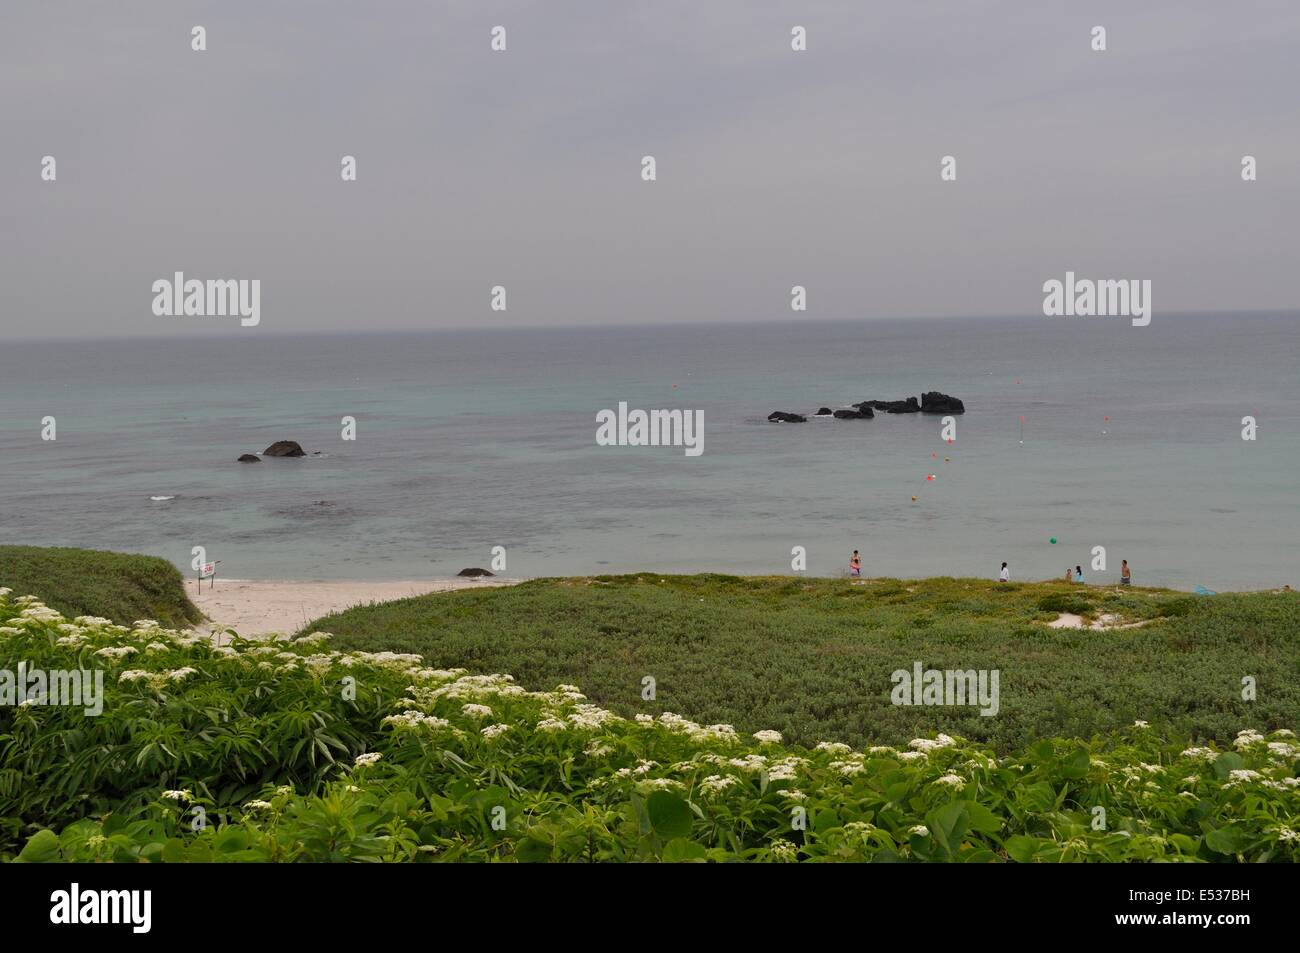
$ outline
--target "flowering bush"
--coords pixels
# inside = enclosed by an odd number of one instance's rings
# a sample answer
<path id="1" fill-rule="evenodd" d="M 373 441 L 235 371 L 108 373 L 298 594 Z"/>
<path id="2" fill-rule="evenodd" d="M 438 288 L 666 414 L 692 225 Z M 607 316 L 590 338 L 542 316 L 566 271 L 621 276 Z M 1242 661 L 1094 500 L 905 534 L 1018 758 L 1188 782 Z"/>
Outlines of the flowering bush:
<path id="1" fill-rule="evenodd" d="M 830 741 L 810 749 L 786 746 L 776 731 L 742 736 L 729 725 L 703 725 L 673 714 L 626 719 L 588 703 L 575 685 L 531 693 L 506 676 L 427 668 L 418 655 L 328 651 L 321 633 L 286 642 L 234 639 L 228 647 L 143 620 L 130 628 L 87 616 L 69 621 L 29 597 L 12 599 L 0 588 L 0 668 L 104 670 L 103 714 L 90 717 L 79 707 L 25 703 L 0 710 L 0 856 L 27 861 L 423 861 L 486 860 L 855 861 L 1300 860 L 1300 747 L 1289 732 L 1242 731 L 1231 751 L 1163 738 L 1141 722 L 1117 736 L 1086 742 L 1051 738 L 1004 757 L 947 735 L 861 750 Z"/>

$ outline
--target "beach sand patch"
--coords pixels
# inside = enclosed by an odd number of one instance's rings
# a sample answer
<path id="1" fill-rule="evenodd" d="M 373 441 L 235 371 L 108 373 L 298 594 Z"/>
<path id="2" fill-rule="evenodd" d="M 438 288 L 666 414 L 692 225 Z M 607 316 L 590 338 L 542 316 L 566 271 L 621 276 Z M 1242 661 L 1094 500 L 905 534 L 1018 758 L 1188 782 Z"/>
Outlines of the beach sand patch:
<path id="1" fill-rule="evenodd" d="M 520 580 L 497 579 L 435 579 L 420 581 L 367 581 L 345 582 L 255 581 L 217 578 L 215 588 L 204 588 L 200 594 L 190 593 L 192 600 L 216 627 L 233 629 L 242 636 L 292 635 L 315 619 L 356 606 L 390 601 L 433 593 L 513 585 Z M 217 634 L 218 645 L 229 642 L 229 636 Z M 195 629 L 206 633 L 208 625 L 200 625 Z"/>
<path id="2" fill-rule="evenodd" d="M 1146 620 L 1130 623 L 1122 623 L 1120 616 L 1113 614 L 1103 614 L 1086 626 L 1083 617 L 1076 614 L 1061 612 L 1056 619 L 1046 624 L 1053 629 L 1070 628 L 1068 629 L 1114 630 L 1135 628 L 1144 626 L 1155 620 Z"/>

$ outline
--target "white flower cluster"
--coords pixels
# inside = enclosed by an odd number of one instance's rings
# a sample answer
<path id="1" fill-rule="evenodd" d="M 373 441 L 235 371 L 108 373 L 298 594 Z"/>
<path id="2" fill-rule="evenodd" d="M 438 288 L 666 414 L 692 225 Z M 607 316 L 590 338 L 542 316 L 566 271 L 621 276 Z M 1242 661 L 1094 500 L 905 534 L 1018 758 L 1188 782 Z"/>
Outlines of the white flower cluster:
<path id="1" fill-rule="evenodd" d="M 1268 750 L 1275 760 L 1288 761 L 1300 758 L 1300 745 L 1288 742 L 1271 741 L 1266 743 Z"/>
<path id="2" fill-rule="evenodd" d="M 619 769 L 614 772 L 614 777 L 620 778 L 639 777 L 649 773 L 658 766 L 658 762 L 644 759 L 639 759 L 636 767 L 625 767 Z"/>
<path id="3" fill-rule="evenodd" d="M 822 751 L 833 754 L 842 754 L 850 752 L 852 750 L 849 745 L 839 742 L 828 742 L 824 741 L 819 743 L 815 746 L 815 750 Z"/>
<path id="4" fill-rule="evenodd" d="M 638 788 L 649 790 L 676 790 L 681 789 L 685 786 L 680 781 L 668 778 L 653 778 L 638 782 Z"/>
<path id="5" fill-rule="evenodd" d="M 192 675 L 198 674 L 198 670 L 192 667 L 187 666 L 174 670 L 153 672 L 145 670 L 123 670 L 118 677 L 118 681 L 128 683 L 140 681 L 146 681 L 153 690 L 160 690 L 170 682 L 179 682 Z"/>
<path id="6" fill-rule="evenodd" d="M 704 726 L 669 712 L 660 715 L 659 723 L 666 726 L 671 730 L 685 734 L 692 740 L 697 742 L 732 741 L 739 740 L 735 729 L 732 725 L 720 724 Z"/>
<path id="7" fill-rule="evenodd" d="M 608 723 L 622 721 L 621 717 L 612 712 L 594 705 L 586 704 L 578 704 L 568 716 L 568 720 L 580 728 L 595 729 L 600 728 Z"/>
<path id="8" fill-rule="evenodd" d="M 20 612 L 20 618 L 41 622 L 56 622 L 62 620 L 62 614 L 40 603 L 36 602 L 29 605 Z"/>
<path id="9" fill-rule="evenodd" d="M 1294 792 L 1300 789 L 1300 778 L 1294 777 L 1285 777 L 1280 780 L 1266 779 L 1260 782 L 1262 786 L 1281 792 Z"/>
<path id="10" fill-rule="evenodd" d="M 768 777 L 770 781 L 792 780 L 797 776 L 801 767 L 807 764 L 807 759 L 796 756 L 790 756 L 773 762 L 768 766 Z"/>
<path id="11" fill-rule="evenodd" d="M 94 654 L 97 656 L 113 660 L 119 660 L 138 653 L 138 649 L 132 646 L 123 646 L 111 647 L 112 646 L 99 649 Z"/>
<path id="12" fill-rule="evenodd" d="M 773 842 L 770 849 L 774 859 L 779 862 L 793 862 L 797 861 L 798 853 L 798 847 L 794 843 L 784 839 L 780 839 Z"/>
<path id="13" fill-rule="evenodd" d="M 451 725 L 448 720 L 412 709 L 408 709 L 400 714 L 390 715 L 382 719 L 382 723 L 402 729 L 414 729 L 422 727 L 437 729 L 447 728 Z"/>
<path id="14" fill-rule="evenodd" d="M 735 777 L 724 775 L 712 775 L 703 779 L 700 783 L 700 788 L 703 793 L 708 794 L 715 794 L 720 793 L 738 783 Z"/>

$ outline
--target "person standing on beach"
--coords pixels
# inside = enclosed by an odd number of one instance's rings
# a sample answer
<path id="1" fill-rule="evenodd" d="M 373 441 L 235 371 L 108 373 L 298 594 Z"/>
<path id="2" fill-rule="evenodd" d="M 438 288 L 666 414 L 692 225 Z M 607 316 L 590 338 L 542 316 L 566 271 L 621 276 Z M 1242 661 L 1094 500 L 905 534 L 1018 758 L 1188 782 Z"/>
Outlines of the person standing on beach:
<path id="1" fill-rule="evenodd" d="M 999 581 L 1004 583 L 1009 581 L 1009 570 L 1007 562 L 1002 562 L 1001 569 L 999 575 Z"/>
<path id="2" fill-rule="evenodd" d="M 1126 560 L 1122 560 L 1121 575 L 1121 585 L 1131 585 L 1131 575 L 1129 565 Z"/>
<path id="3" fill-rule="evenodd" d="M 854 549 L 850 562 L 850 572 L 852 577 L 856 578 L 860 577 L 861 565 L 861 559 L 858 551 Z"/>

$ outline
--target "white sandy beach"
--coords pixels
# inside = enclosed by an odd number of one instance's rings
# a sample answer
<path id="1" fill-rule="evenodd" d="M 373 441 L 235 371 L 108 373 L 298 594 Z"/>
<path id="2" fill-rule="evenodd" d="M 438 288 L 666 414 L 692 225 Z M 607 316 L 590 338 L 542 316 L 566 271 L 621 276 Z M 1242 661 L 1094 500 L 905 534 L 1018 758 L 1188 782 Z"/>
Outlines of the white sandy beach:
<path id="1" fill-rule="evenodd" d="M 188 595 L 213 624 L 234 629 L 241 635 L 292 634 L 314 619 L 358 605 L 395 600 L 429 593 L 511 585 L 521 580 L 452 578 L 410 581 L 259 581 L 217 578 L 214 589 L 204 583 L 201 594 L 191 585 L 187 587 Z"/>

